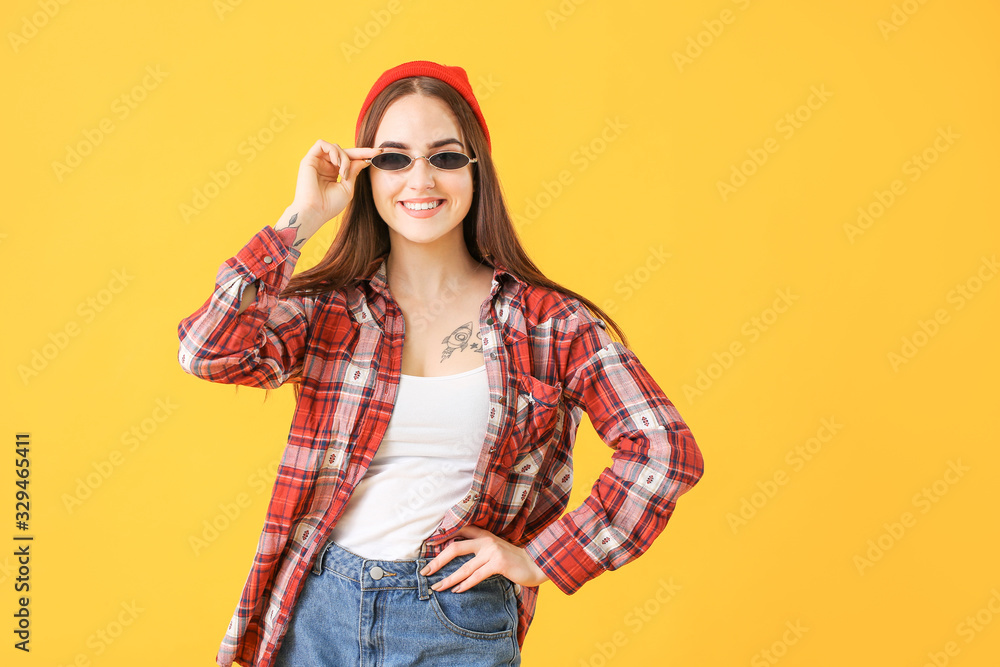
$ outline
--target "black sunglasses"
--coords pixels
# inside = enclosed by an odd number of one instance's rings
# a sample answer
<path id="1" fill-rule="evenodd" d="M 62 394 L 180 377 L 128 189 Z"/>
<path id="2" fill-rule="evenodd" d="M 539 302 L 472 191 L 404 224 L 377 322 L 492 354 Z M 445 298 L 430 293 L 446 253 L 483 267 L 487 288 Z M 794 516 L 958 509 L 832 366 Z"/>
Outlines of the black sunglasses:
<path id="1" fill-rule="evenodd" d="M 367 159 L 364 161 L 379 169 L 386 171 L 398 171 L 408 168 L 413 161 L 422 158 L 427 159 L 429 163 L 436 168 L 444 170 L 458 170 L 469 164 L 477 162 L 477 158 L 471 158 L 463 153 L 452 151 L 443 151 L 430 156 L 418 156 L 412 159 L 408 154 L 388 152 Z"/>

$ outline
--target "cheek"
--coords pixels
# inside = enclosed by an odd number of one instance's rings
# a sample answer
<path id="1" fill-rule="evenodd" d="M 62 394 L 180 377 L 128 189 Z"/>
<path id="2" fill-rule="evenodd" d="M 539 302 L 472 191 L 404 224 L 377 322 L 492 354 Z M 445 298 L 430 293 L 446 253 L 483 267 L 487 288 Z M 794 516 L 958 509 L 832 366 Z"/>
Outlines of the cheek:
<path id="1" fill-rule="evenodd" d="M 377 202 L 387 196 L 388 188 L 383 175 L 377 172 L 372 174 L 371 179 L 370 179 L 373 197 Z"/>
<path id="2" fill-rule="evenodd" d="M 470 179 L 467 181 L 457 185 L 454 189 L 455 196 L 463 207 L 471 206 L 472 199 L 474 194 L 473 183 Z"/>
<path id="3" fill-rule="evenodd" d="M 389 213 L 392 206 L 391 201 L 393 197 L 393 191 L 390 184 L 386 182 L 384 176 L 380 175 L 373 175 L 371 180 L 372 196 L 377 209 L 384 214 Z"/>

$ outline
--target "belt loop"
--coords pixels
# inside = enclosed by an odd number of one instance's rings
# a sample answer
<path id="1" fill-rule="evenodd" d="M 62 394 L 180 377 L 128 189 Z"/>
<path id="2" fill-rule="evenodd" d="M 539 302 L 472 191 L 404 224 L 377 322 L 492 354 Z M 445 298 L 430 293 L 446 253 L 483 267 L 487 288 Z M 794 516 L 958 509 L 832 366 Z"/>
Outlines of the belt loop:
<path id="1" fill-rule="evenodd" d="M 428 578 L 425 575 L 421 574 L 421 570 L 426 566 L 430 559 L 422 558 L 417 558 L 416 561 L 418 599 L 423 600 L 429 599 L 430 595 L 428 582 Z"/>
<path id="2" fill-rule="evenodd" d="M 312 569 L 313 574 L 321 575 L 323 570 L 323 563 L 325 555 L 329 548 L 331 542 L 327 541 L 317 552 Z"/>

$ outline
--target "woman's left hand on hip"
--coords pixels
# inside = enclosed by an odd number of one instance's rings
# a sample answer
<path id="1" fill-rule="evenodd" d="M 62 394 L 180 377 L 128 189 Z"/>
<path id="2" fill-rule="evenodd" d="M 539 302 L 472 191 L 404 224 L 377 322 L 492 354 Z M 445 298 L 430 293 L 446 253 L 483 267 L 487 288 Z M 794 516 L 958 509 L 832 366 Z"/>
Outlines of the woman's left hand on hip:
<path id="1" fill-rule="evenodd" d="M 466 539 L 452 541 L 421 570 L 421 574 L 429 575 L 438 570 L 458 555 L 472 553 L 476 555 L 456 571 L 433 585 L 432 589 L 439 592 L 453 586 L 452 593 L 466 590 L 498 572 L 514 583 L 524 586 L 536 586 L 548 580 L 547 576 L 522 547 L 518 547 L 482 528 L 470 525 L 462 528 L 455 534 L 465 536 Z"/>

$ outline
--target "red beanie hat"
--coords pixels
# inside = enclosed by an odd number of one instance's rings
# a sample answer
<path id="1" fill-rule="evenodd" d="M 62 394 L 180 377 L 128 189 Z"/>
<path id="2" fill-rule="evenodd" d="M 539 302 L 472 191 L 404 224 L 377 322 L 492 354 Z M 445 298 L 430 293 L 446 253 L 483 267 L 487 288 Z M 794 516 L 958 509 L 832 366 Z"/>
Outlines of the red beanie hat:
<path id="1" fill-rule="evenodd" d="M 489 132 L 481 110 L 475 97 L 467 75 L 463 68 L 456 66 L 445 66 L 434 62 L 421 60 L 408 62 L 385 71 L 376 82 L 368 94 L 363 104 L 357 120 L 355 145 L 360 141 L 360 130 L 363 117 L 377 95 L 392 82 L 408 77 L 421 75 L 436 78 L 448 84 L 458 92 L 467 102 L 477 118 L 486 138 L 488 149 L 492 151 Z"/>

